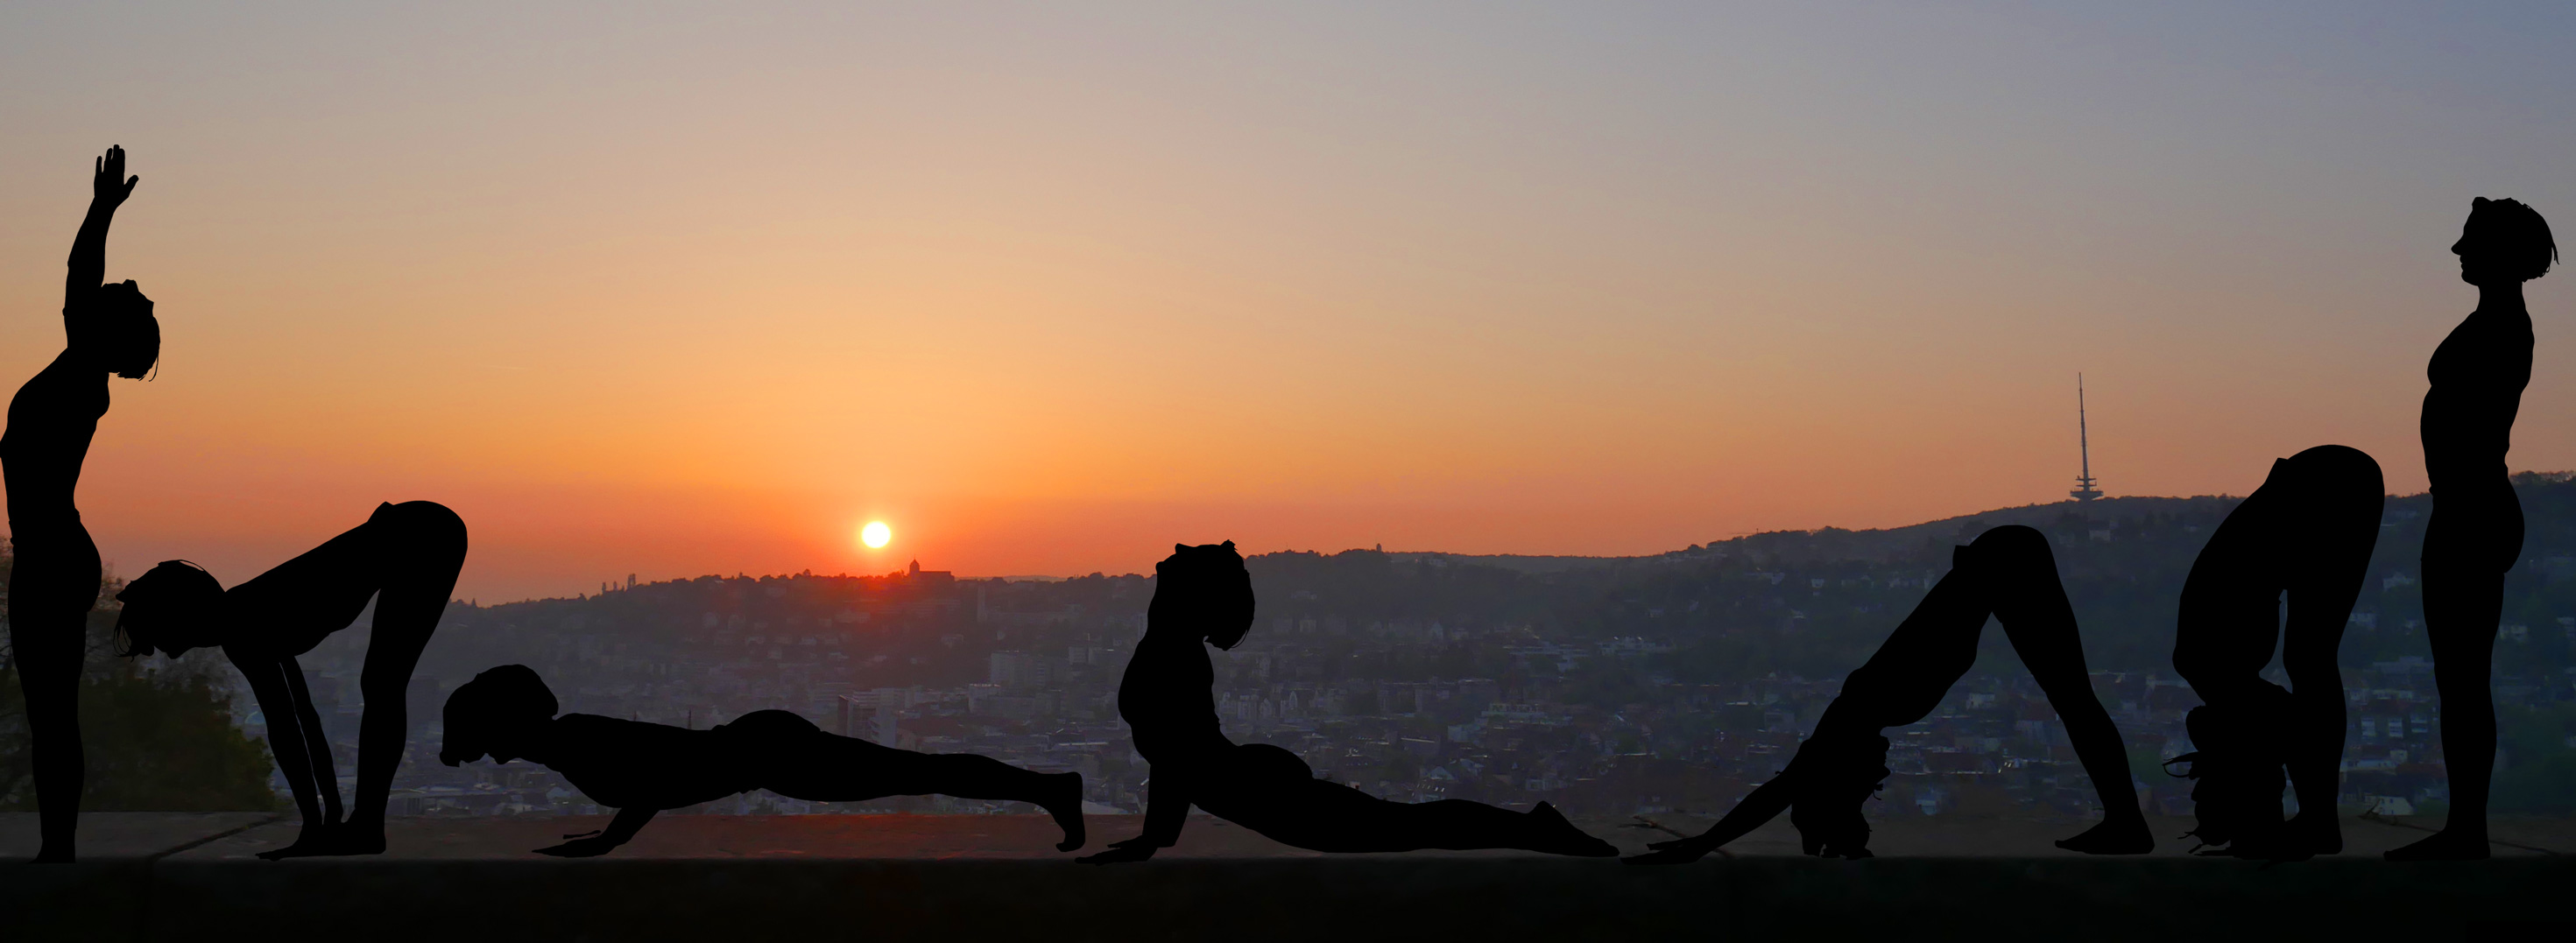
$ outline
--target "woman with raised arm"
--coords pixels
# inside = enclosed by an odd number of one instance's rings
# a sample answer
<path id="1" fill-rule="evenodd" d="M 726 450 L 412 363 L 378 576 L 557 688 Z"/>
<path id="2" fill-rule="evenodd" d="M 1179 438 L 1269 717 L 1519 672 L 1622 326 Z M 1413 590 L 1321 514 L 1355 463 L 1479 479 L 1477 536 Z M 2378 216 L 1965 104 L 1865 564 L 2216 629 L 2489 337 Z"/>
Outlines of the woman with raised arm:
<path id="1" fill-rule="evenodd" d="M 367 522 L 227 591 L 205 570 L 182 560 L 165 561 L 131 583 L 117 597 L 124 605 L 117 624 L 120 655 L 135 656 L 157 651 L 173 657 L 197 647 L 220 647 L 246 678 L 266 719 L 269 744 L 302 814 L 303 828 L 293 845 L 259 854 L 265 858 L 382 853 L 385 846 L 383 821 L 392 778 L 405 750 L 406 687 L 455 585 L 467 548 L 466 527 L 456 514 L 437 502 L 380 503 Z M 360 724 L 357 795 L 344 821 L 331 749 L 296 658 L 357 619 L 373 598 L 375 611 L 360 682 L 365 707 Z"/>
<path id="2" fill-rule="evenodd" d="M 591 800 L 618 810 L 601 832 L 564 836 L 569 841 L 535 851 L 558 857 L 602 856 L 627 842 L 660 811 L 690 806 L 757 789 L 807 801 L 858 802 L 896 795 L 943 794 L 962 798 L 1026 802 L 1047 810 L 1064 833 L 1058 851 L 1075 851 L 1085 843 L 1080 773 L 1043 774 L 975 754 L 926 754 L 826 733 L 798 715 L 782 710 L 758 710 L 706 731 L 577 713 L 557 716 L 558 702 L 539 676 L 523 665 L 505 665 L 482 672 L 451 695 L 445 707 L 441 761 L 451 767 L 489 755 L 499 764 L 523 758 L 555 770 Z"/>
<path id="3" fill-rule="evenodd" d="M 2386 854 L 2391 861 L 2483 859 L 2488 856 L 2486 813 L 2497 735 L 2489 678 L 2501 611 L 2504 574 L 2518 558 L 2524 535 L 2523 513 L 2510 484 L 2505 461 L 2521 394 L 2529 382 L 2535 341 L 2521 286 L 2545 274 L 2557 255 L 2547 223 L 2535 210 L 2515 200 L 2477 198 L 2453 251 L 2458 256 L 2462 280 L 2479 288 L 2479 306 L 2439 344 L 2428 366 L 2429 390 L 2423 402 L 2420 431 L 2433 504 L 2425 535 L 2421 561 L 2426 632 L 2433 654 L 2450 795 L 2448 820 L 2442 832 Z"/>
<path id="4" fill-rule="evenodd" d="M 2127 758 L 2115 725 L 2090 686 L 2074 614 L 2059 577 L 2047 539 L 2032 527 L 2009 525 L 1988 530 L 1969 545 L 1954 548 L 1952 567 L 1864 665 L 1851 672 L 1812 733 L 1778 776 L 1755 789 L 1708 831 L 1698 836 L 1652 843 L 1650 853 L 1625 859 L 1631 865 L 1691 863 L 1788 811 L 1806 854 L 1854 859 L 1872 857 L 1861 806 L 1887 778 L 1885 728 L 1917 723 L 1938 707 L 1951 687 L 1974 665 L 1979 635 L 1990 616 L 2000 622 L 2010 643 L 2055 708 L 2105 810 L 2102 823 L 2055 844 L 2064 849 L 2093 854 L 2140 854 L 2152 850 L 2153 841 L 2135 796 Z"/>
<path id="5" fill-rule="evenodd" d="M 1270 744 L 1235 745 L 1221 732 L 1212 696 L 1213 672 L 1205 646 L 1230 649 L 1242 641 L 1254 621 L 1254 596 L 1243 560 L 1230 541 L 1221 545 L 1181 546 L 1157 567 L 1157 588 L 1149 605 L 1147 630 L 1122 679 L 1118 697 L 1121 716 L 1132 729 L 1135 748 L 1151 765 L 1143 833 L 1079 861 L 1093 865 L 1142 861 L 1175 844 L 1191 805 L 1287 845 L 1323 852 L 1389 852 L 1419 850 L 1516 849 L 1577 856 L 1615 856 L 1611 845 L 1582 832 L 1546 802 L 1525 813 L 1456 798 L 1422 803 L 1393 802 L 1317 777 L 1294 753 Z"/>
<path id="6" fill-rule="evenodd" d="M 87 618 L 101 591 L 101 558 L 74 505 L 75 488 L 98 421 L 109 407 L 108 375 L 142 379 L 158 360 L 159 331 L 152 304 L 131 281 L 103 285 L 105 244 L 112 217 L 140 180 L 125 175 L 125 151 L 113 146 L 94 163 L 93 198 L 69 256 L 64 306 L 65 349 L 20 389 L 9 405 L 6 432 L 0 434 L 0 478 L 5 478 L 7 510 L 15 556 L 9 579 L 11 641 L 29 722 L 40 833 L 39 864 L 73 862 L 78 803 L 85 779 L 77 715 L 77 697 Z"/>

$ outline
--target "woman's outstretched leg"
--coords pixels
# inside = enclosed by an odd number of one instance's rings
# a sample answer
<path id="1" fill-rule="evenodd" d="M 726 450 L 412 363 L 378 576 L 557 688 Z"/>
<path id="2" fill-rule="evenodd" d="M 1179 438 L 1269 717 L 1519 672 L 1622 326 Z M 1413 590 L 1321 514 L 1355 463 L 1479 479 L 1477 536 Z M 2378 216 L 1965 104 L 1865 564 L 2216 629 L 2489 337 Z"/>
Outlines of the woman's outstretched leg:
<path id="1" fill-rule="evenodd" d="M 1073 851 L 1085 845 L 1086 833 L 1081 811 L 1082 785 L 1080 773 L 1042 774 L 975 754 L 925 754 L 824 733 L 806 725 L 809 735 L 797 737 L 792 746 L 771 749 L 762 761 L 768 769 L 762 787 L 785 796 L 810 801 L 855 802 L 895 795 L 939 794 L 970 799 L 1025 802 L 1044 808 L 1064 832 L 1058 851 Z"/>
<path id="2" fill-rule="evenodd" d="M 1982 577 L 1990 588 L 1994 610 L 2016 652 L 2043 691 L 2065 726 L 2078 758 L 2095 788 L 2106 817 L 2100 825 L 2056 844 L 2061 848 L 2095 854 L 2142 854 L 2152 850 L 2153 842 L 2135 793 L 2127 755 L 2116 726 L 2092 690 L 2077 624 L 2045 537 L 2026 527 L 1990 530 L 1972 545 Z"/>
<path id="3" fill-rule="evenodd" d="M 379 590 L 361 686 L 365 707 L 361 722 L 357 790 L 338 841 L 345 853 L 381 853 L 384 849 L 383 821 L 392 779 L 402 759 L 407 731 L 407 690 L 413 671 L 451 597 L 468 548 L 465 524 L 453 511 L 435 502 L 416 501 L 381 507 L 365 527 L 373 531 L 367 542 Z"/>
<path id="4" fill-rule="evenodd" d="M 1525 814 L 1470 800 L 1448 799 L 1422 803 L 1404 803 L 1377 798 L 1336 783 L 1310 778 L 1280 798 L 1306 812 L 1295 829 L 1255 828 L 1267 836 L 1301 848 L 1336 853 L 1402 852 L 1420 850 L 1512 849 L 1584 857 L 1615 857 L 1615 847 L 1578 829 L 1551 805 L 1543 802 Z"/>
<path id="5" fill-rule="evenodd" d="M 1603 857 L 1616 855 L 1616 848 L 1581 831 L 1547 803 L 1524 814 L 1465 799 L 1406 804 L 1382 799 L 1347 786 L 1316 778 L 1304 761 L 1285 749 L 1269 744 L 1248 744 L 1216 759 L 1196 780 L 1195 803 L 1211 813 L 1293 847 L 1335 853 L 1399 852 L 1430 849 L 1452 850 L 1513 849 L 1579 856 Z"/>

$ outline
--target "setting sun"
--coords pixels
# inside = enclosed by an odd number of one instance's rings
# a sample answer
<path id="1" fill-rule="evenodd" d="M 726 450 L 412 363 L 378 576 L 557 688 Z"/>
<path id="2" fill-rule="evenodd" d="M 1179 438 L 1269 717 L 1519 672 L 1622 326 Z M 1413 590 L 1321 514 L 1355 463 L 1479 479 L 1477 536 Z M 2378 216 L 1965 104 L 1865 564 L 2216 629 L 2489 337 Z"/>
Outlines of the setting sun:
<path id="1" fill-rule="evenodd" d="M 882 549 L 891 541 L 891 530 L 884 522 L 872 522 L 865 524 L 860 533 L 861 542 L 870 549 Z"/>

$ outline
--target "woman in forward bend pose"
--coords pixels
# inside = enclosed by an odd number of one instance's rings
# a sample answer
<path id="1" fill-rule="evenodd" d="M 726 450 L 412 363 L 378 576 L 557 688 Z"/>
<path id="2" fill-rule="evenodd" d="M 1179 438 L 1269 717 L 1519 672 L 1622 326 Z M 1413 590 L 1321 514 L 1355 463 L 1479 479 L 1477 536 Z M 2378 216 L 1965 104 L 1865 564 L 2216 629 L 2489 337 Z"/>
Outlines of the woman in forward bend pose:
<path id="1" fill-rule="evenodd" d="M 2335 812 L 2339 764 L 2345 731 L 2345 706 L 2337 658 L 2340 639 L 2369 566 L 2385 501 L 2382 475 L 2375 461 L 2358 450 L 2329 444 L 2275 462 L 2265 482 L 2223 520 L 2194 562 L 2180 596 L 2174 665 L 2204 703 L 2187 714 L 2186 724 L 2195 752 L 2174 759 L 2189 764 L 2199 826 L 2188 836 L 2238 857 L 2291 861 L 2342 850 Z M 2286 690 L 2259 675 L 2272 659 L 2277 645 L 2292 688 Z M 2300 813 L 2285 824 L 2281 815 L 2285 768 L 2298 800 Z"/>
<path id="2" fill-rule="evenodd" d="M 559 772 L 589 798 L 618 810 L 604 831 L 563 837 L 571 840 L 536 851 L 560 857 L 596 857 L 626 843 L 661 810 L 684 807 L 760 788 L 807 801 L 855 802 L 895 795 L 944 794 L 963 798 L 1029 802 L 1047 810 L 1063 830 L 1059 851 L 1072 851 L 1085 844 L 1080 773 L 1041 774 L 975 754 L 924 754 L 826 733 L 792 712 L 760 710 L 705 731 L 583 714 L 556 715 L 558 702 L 536 673 L 523 665 L 506 665 L 487 670 L 449 696 L 440 761 L 453 766 L 489 755 L 498 763 L 522 757 Z"/>
<path id="3" fill-rule="evenodd" d="M 303 817 L 303 829 L 291 846 L 260 853 L 265 858 L 382 853 L 385 847 L 383 821 L 391 780 L 404 751 L 407 728 L 405 694 L 412 672 L 452 592 L 468 548 L 465 524 L 451 510 L 435 502 L 380 504 L 366 522 L 228 591 L 205 570 L 185 561 L 164 561 L 120 592 L 119 654 L 134 656 L 158 651 L 174 657 L 196 647 L 219 647 L 245 676 L 266 719 L 269 743 Z M 297 659 L 329 635 L 353 624 L 372 598 L 376 608 L 359 685 L 365 706 L 360 725 L 357 794 L 344 820 L 331 750 Z"/>
<path id="4" fill-rule="evenodd" d="M 157 361 L 160 335 L 152 304 L 131 281 L 103 285 L 105 241 L 114 214 L 140 180 L 124 175 L 125 151 L 114 146 L 94 163 L 93 198 L 69 256 L 63 316 L 66 348 L 21 388 L 8 406 L 6 433 L 0 433 L 0 465 L 15 556 L 9 580 L 11 638 L 28 718 L 40 835 L 39 863 L 73 862 L 78 804 L 84 782 L 84 762 L 77 717 L 77 694 L 88 618 L 101 590 L 101 560 L 73 502 L 75 487 L 98 422 L 109 406 L 108 375 L 142 379 Z"/>
<path id="5" fill-rule="evenodd" d="M 1462 799 L 1400 804 L 1317 778 L 1307 764 L 1285 749 L 1265 744 L 1235 745 L 1223 735 L 1213 706 L 1213 672 L 1204 645 L 1228 649 L 1240 643 L 1251 627 L 1255 606 L 1248 572 L 1231 542 L 1220 545 L 1175 546 L 1175 553 L 1157 565 L 1158 585 L 1148 611 L 1148 626 L 1121 681 L 1120 714 L 1133 730 L 1135 748 L 1152 765 L 1143 833 L 1079 861 L 1096 864 L 1142 861 L 1176 842 L 1191 804 L 1290 846 L 1325 852 L 1381 852 L 1504 848 L 1593 857 L 1616 855 L 1614 847 L 1579 830 L 1546 802 L 1525 814 Z"/>
<path id="6" fill-rule="evenodd" d="M 1973 666 L 1979 634 L 1990 615 L 2000 621 L 2012 646 L 2056 709 L 2105 810 L 2105 821 L 2057 846 L 2093 854 L 2136 854 L 2150 851 L 2154 842 L 2135 797 L 2127 757 L 2117 730 L 2091 689 L 2075 619 L 2046 538 L 2033 528 L 2011 525 L 1989 530 L 1967 546 L 1954 548 L 1952 567 L 1867 662 L 1850 674 L 1811 734 L 1779 775 L 1754 790 L 1712 828 L 1699 836 L 1653 843 L 1651 853 L 1625 859 L 1630 864 L 1678 864 L 1694 861 L 1788 811 L 1807 854 L 1858 859 L 1871 856 L 1861 805 L 1886 778 L 1884 728 L 1916 723 L 1936 708 L 1953 684 Z"/>
<path id="7" fill-rule="evenodd" d="M 2504 464 L 2520 397 L 2530 378 L 2535 337 L 2521 286 L 2545 273 L 2558 254 L 2545 219 L 2519 201 L 2478 198 L 2455 246 L 2463 280 L 2478 287 L 2480 304 L 2435 350 L 2427 370 L 2431 387 L 2423 402 L 2420 431 L 2433 502 L 2422 553 L 2423 606 L 2442 710 L 2442 740 L 2451 793 L 2448 820 L 2442 832 L 2386 854 L 2391 861 L 2487 858 L 2486 810 L 2496 744 L 2496 728 L 2489 679 L 2502 604 L 2503 577 L 2519 555 L 2525 523 Z"/>

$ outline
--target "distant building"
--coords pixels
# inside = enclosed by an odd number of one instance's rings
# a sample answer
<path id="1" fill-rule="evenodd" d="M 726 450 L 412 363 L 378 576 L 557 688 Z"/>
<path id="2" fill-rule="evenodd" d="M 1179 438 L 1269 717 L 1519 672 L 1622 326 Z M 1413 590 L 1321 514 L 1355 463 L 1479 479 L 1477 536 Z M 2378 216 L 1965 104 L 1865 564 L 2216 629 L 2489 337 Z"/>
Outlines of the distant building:
<path id="1" fill-rule="evenodd" d="M 992 653 L 989 658 L 988 683 L 1002 688 L 1017 689 L 1037 686 L 1045 680 L 1039 658 L 1032 653 L 1023 651 L 1005 651 Z"/>

